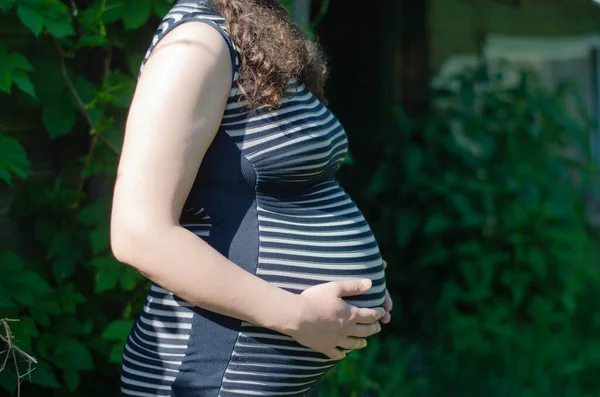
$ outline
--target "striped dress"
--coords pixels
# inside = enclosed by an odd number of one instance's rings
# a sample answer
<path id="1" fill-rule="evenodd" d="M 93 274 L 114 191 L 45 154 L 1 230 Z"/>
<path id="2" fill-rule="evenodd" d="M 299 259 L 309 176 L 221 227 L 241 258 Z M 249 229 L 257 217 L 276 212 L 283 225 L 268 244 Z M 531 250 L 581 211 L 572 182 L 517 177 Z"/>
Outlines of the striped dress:
<path id="1" fill-rule="evenodd" d="M 347 301 L 363 308 L 381 306 L 384 300 L 385 281 L 381 255 L 373 234 L 362 214 L 334 177 L 347 152 L 348 144 L 345 131 L 333 114 L 303 85 L 290 82 L 289 95 L 277 110 L 249 109 L 237 88 L 238 53 L 227 32 L 224 20 L 207 0 L 180 0 L 163 20 L 148 51 L 147 58 L 160 39 L 179 24 L 192 21 L 210 24 L 220 32 L 229 45 L 234 73 L 230 95 L 220 128 L 204 158 L 180 219 L 180 225 L 194 233 L 243 269 L 287 291 L 298 293 L 319 283 L 360 278 L 372 278 L 374 287 L 367 293 Z M 336 364 L 334 360 L 301 345 L 291 338 L 273 331 L 195 307 L 157 285 L 152 285 L 145 304 L 129 336 L 124 349 L 121 382 L 121 396 L 151 397 L 155 396 L 188 397 L 279 396 L 299 397 L 315 395 L 319 379 Z"/>

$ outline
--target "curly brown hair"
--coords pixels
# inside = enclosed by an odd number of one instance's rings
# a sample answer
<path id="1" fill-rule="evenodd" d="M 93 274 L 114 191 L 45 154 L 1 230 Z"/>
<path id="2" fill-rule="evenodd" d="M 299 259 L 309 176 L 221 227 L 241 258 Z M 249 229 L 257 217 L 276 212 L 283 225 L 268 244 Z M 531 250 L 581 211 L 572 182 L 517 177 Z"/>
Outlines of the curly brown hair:
<path id="1" fill-rule="evenodd" d="M 289 14 L 280 4 L 278 0 L 212 0 L 219 12 L 223 15 L 229 33 L 240 55 L 238 86 L 251 108 L 261 107 L 278 108 L 281 100 L 287 95 L 290 80 L 295 80 L 303 84 L 324 102 L 324 86 L 327 76 L 327 67 L 325 59 L 318 45 L 306 37 L 290 20 Z"/>

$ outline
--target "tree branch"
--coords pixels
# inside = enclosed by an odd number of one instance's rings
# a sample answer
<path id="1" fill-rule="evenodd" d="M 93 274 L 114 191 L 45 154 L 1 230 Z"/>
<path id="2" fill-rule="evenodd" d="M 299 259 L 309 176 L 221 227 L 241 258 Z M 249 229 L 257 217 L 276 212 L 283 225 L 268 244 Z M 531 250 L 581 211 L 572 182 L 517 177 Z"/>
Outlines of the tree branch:
<path id="1" fill-rule="evenodd" d="M 17 396 L 19 397 L 21 392 L 21 384 L 24 378 L 31 374 L 34 369 L 33 365 L 39 362 L 32 356 L 21 349 L 13 343 L 13 336 L 8 323 L 19 320 L 1 319 L 0 323 L 4 329 L 5 335 L 0 334 L 0 341 L 7 345 L 6 355 L 0 368 L 0 373 L 5 369 L 9 359 L 12 358 L 17 378 Z M 23 374 L 20 373 L 19 366 L 19 362 L 17 355 L 24 359 L 28 366 L 27 372 Z"/>

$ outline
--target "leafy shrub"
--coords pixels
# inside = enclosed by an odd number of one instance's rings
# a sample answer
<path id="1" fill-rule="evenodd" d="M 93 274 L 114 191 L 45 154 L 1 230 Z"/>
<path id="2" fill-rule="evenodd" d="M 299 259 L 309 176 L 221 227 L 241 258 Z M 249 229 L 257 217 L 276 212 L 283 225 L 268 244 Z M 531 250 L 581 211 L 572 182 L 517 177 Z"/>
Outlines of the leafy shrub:
<path id="1" fill-rule="evenodd" d="M 588 396 L 600 394 L 600 382 L 595 375 L 600 369 L 600 316 L 597 309 L 600 302 L 596 228 L 590 220 L 589 204 L 597 198 L 597 178 L 595 162 L 590 149 L 591 122 L 579 110 L 577 99 L 567 83 L 555 92 L 544 89 L 533 74 L 523 71 L 512 85 L 516 72 L 509 69 L 494 74 L 484 67 L 458 74 L 449 83 L 450 89 L 435 92 L 432 101 L 436 106 L 421 119 L 410 118 L 397 108 L 393 127 L 372 140 L 373 148 L 360 148 L 354 154 L 356 167 L 368 167 L 360 161 L 373 161 L 371 156 L 362 158 L 360 154 L 378 150 L 380 160 L 368 186 L 354 184 L 357 178 L 346 178 L 346 184 L 371 222 L 384 253 L 390 264 L 390 284 L 395 292 L 396 312 L 403 316 L 394 329 L 422 349 L 426 366 L 427 392 L 407 393 L 395 390 L 381 396 L 440 395 L 517 397 L 542 396 Z M 370 373 L 361 363 L 361 372 Z M 407 372 L 416 365 L 409 362 Z"/>
<path id="2" fill-rule="evenodd" d="M 109 250 L 109 200 L 121 143 L 124 119 L 135 84 L 139 64 L 158 22 L 171 5 L 169 0 L 98 0 L 76 10 L 77 3 L 54 0 L 2 0 L 0 4 L 0 77 L 0 104 L 3 110 L 0 120 L 0 178 L 11 186 L 13 201 L 10 225 L 18 236 L 0 247 L 0 319 L 19 319 L 9 323 L 15 345 L 37 358 L 39 362 L 29 377 L 32 383 L 22 383 L 20 395 L 70 396 L 115 395 L 118 391 L 118 369 L 123 341 L 131 326 L 144 294 L 145 282 L 134 270 L 116 262 Z M 17 355 L 17 367 L 10 361 L 0 375 L 0 386 L 11 394 L 17 391 L 17 371 L 21 376 L 29 370 L 23 356 Z"/>

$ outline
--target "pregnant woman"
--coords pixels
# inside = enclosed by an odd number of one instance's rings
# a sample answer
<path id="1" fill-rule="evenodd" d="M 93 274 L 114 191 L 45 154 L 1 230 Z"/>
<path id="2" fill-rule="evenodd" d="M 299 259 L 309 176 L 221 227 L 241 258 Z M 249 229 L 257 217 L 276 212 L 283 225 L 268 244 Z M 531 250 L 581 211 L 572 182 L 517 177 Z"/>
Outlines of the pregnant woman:
<path id="1" fill-rule="evenodd" d="M 368 337 L 380 331 L 380 323 L 388 323 L 391 304 L 386 288 L 383 261 L 372 232 L 358 208 L 333 177 L 348 152 L 346 132 L 324 103 L 323 90 L 326 68 L 316 46 L 302 36 L 276 0 L 179 0 L 162 22 L 145 57 L 128 119 L 114 196 L 110 239 L 115 257 L 139 270 L 153 282 L 145 303 L 124 348 L 121 383 L 122 396 L 222 397 L 243 396 L 315 396 L 319 379 L 351 350 L 364 348 Z"/>

